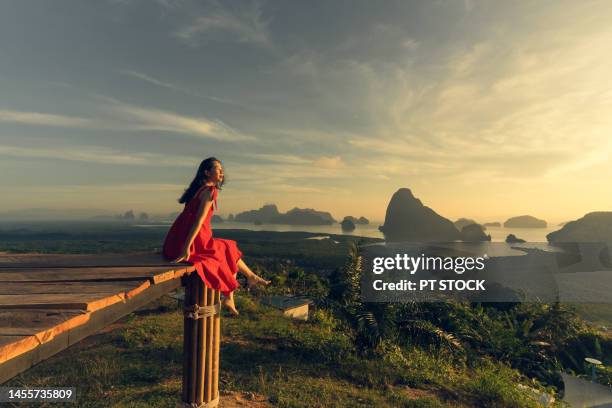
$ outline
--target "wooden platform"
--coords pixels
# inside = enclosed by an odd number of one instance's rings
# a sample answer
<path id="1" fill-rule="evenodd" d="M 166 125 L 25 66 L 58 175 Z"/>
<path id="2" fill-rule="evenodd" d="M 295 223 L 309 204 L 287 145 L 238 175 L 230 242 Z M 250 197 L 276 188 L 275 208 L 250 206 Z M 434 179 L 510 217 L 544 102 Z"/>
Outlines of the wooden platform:
<path id="1" fill-rule="evenodd" d="M 111 323 L 167 293 L 180 287 L 182 276 L 193 271 L 191 264 L 173 264 L 166 261 L 158 254 L 142 254 L 63 255 L 45 254 L 0 254 L 0 384 L 45 359 L 103 328 Z"/>

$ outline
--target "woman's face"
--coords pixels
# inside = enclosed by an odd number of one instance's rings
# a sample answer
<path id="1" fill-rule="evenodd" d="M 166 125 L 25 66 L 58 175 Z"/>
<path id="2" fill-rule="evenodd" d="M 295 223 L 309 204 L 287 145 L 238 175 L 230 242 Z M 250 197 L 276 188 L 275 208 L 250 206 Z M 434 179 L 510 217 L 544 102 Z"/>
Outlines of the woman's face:
<path id="1" fill-rule="evenodd" d="M 208 177 L 207 181 L 214 182 L 212 183 L 219 184 L 223 179 L 223 170 L 222 166 L 220 162 L 214 162 L 213 167 L 212 169 L 207 172 Z"/>

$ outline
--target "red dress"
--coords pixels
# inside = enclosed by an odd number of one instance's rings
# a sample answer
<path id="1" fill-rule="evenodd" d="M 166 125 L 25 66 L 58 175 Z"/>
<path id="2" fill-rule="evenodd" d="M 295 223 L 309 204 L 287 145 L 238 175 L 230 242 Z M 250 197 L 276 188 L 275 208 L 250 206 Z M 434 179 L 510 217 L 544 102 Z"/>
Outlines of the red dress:
<path id="1" fill-rule="evenodd" d="M 236 242 L 232 240 L 213 238 L 210 223 L 216 203 L 218 191 L 215 186 L 203 186 L 185 206 L 182 212 L 174 222 L 166 236 L 163 249 L 164 256 L 169 260 L 174 260 L 180 256 L 191 229 L 195 223 L 200 203 L 200 197 L 206 194 L 199 194 L 205 189 L 210 189 L 213 205 L 209 210 L 207 215 L 190 248 L 188 261 L 194 264 L 198 274 L 208 287 L 220 291 L 226 295 L 236 289 L 239 285 L 235 277 L 238 270 L 237 263 L 242 256 L 242 252 L 238 248 Z"/>

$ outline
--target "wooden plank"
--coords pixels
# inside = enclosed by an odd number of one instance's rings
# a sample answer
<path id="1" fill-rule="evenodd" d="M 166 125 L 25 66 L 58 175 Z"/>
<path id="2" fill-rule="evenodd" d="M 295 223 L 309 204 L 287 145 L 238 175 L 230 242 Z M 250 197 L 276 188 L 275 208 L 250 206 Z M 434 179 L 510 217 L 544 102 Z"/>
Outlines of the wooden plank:
<path id="1" fill-rule="evenodd" d="M 126 299 L 127 298 L 131 298 L 141 293 L 147 289 L 152 285 L 149 281 L 145 281 L 140 283 L 140 285 L 130 290 L 125 292 Z"/>
<path id="2" fill-rule="evenodd" d="M 76 267 L 81 268 L 136 266 L 158 267 L 157 266 L 173 268 L 177 266 L 190 266 L 189 262 L 178 264 L 167 261 L 161 254 L 151 253 L 140 253 L 118 254 L 109 253 L 101 254 L 16 254 L 0 253 L 0 268 L 36 268 L 40 267 L 47 268 L 53 267 L 68 268 Z"/>
<path id="3" fill-rule="evenodd" d="M 34 348 L 28 352 L 19 354 L 0 364 L 0 385 L 19 373 L 46 359 L 105 327 L 122 317 L 154 300 L 162 295 L 180 287 L 180 280 L 176 279 L 153 285 L 143 292 L 123 302 L 117 303 L 88 314 L 90 317 L 86 324 L 79 325 L 71 330 L 60 333 L 49 341 Z M 34 336 L 28 337 L 39 343 Z"/>
<path id="4" fill-rule="evenodd" d="M 123 267 L 101 268 L 55 268 L 25 269 L 6 268 L 0 270 L 0 282 L 78 282 L 101 281 L 128 281 L 149 280 L 153 283 L 157 284 L 172 279 L 178 278 L 184 274 L 192 271 L 194 267 L 173 265 L 173 268 L 163 267 Z"/>
<path id="5" fill-rule="evenodd" d="M 0 295 L 0 309 L 75 309 L 93 311 L 106 307 L 115 303 L 124 301 L 126 297 L 123 293 L 109 292 L 110 293 L 80 294 L 32 294 L 27 296 L 21 295 Z"/>
<path id="6" fill-rule="evenodd" d="M 11 359 L 34 349 L 40 345 L 39 341 L 33 336 L 6 336 L 0 335 L 0 364 Z"/>
<path id="7" fill-rule="evenodd" d="M 50 341 L 58 335 L 86 323 L 89 319 L 90 314 L 82 311 L 66 310 L 54 310 L 50 311 L 40 310 L 0 310 L 0 336 L 34 336 L 40 344 Z M 2 351 L 2 347 L 0 344 L 0 355 L 3 355 Z M 0 364 L 5 361 L 0 359 Z"/>
<path id="8" fill-rule="evenodd" d="M 84 314 L 84 312 L 82 311 L 59 309 L 50 310 L 30 309 L 24 309 L 20 310 L 0 310 L 0 327 L 43 327 L 52 326 L 67 319 Z M 0 330 L 0 335 L 5 334 Z"/>
<path id="9" fill-rule="evenodd" d="M 14 295 L 21 294 L 25 295 L 29 294 L 60 293 L 90 293 L 111 292 L 124 293 L 139 287 L 143 283 L 136 281 L 120 281 L 116 282 L 110 281 L 108 282 L 16 282 L 5 282 L 0 285 L 0 295 L 5 294 Z"/>

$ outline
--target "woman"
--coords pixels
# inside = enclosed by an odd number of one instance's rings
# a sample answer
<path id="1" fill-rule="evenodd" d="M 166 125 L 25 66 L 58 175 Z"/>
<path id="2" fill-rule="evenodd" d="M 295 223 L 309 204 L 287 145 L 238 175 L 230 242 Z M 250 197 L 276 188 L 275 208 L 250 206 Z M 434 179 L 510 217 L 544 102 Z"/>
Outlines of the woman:
<path id="1" fill-rule="evenodd" d="M 248 267 L 242 259 L 242 253 L 238 248 L 235 241 L 217 238 L 213 238 L 210 223 L 211 218 L 215 209 L 218 191 L 224 183 L 224 176 L 221 162 L 213 156 L 202 161 L 193 180 L 178 202 L 186 204 L 183 211 L 177 218 L 170 229 L 165 239 L 163 251 L 165 257 L 176 262 L 188 262 L 193 263 L 199 275 L 207 287 L 221 291 L 224 295 L 223 303 L 233 315 L 238 315 L 233 298 L 233 292 L 239 285 L 236 279 L 236 275 L 239 270 L 246 276 L 250 288 L 258 284 L 267 285 L 271 283 L 257 275 Z"/>

